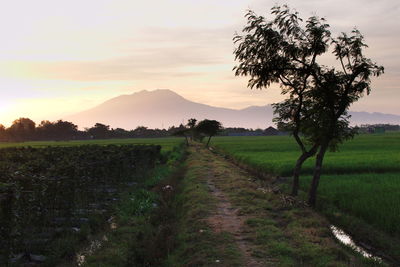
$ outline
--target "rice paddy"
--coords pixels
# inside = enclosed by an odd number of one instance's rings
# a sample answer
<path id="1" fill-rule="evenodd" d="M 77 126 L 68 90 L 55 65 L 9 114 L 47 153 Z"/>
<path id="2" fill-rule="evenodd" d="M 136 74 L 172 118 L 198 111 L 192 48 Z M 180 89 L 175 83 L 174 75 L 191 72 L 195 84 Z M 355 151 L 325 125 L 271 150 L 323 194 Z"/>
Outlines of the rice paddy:
<path id="1" fill-rule="evenodd" d="M 340 146 L 340 150 L 336 152 L 328 152 L 325 158 L 323 168 L 323 174 L 320 181 L 318 205 L 319 209 L 325 209 L 329 206 L 355 217 L 392 236 L 400 239 L 400 133 L 387 133 L 385 134 L 371 134 L 360 135 Z M 262 171 L 281 176 L 290 176 L 296 160 L 300 152 L 293 138 L 288 136 L 272 136 L 268 137 L 222 137 L 213 139 L 213 145 L 242 162 Z M 314 161 L 313 157 L 304 162 L 301 179 L 301 189 L 307 191 L 311 178 Z"/>

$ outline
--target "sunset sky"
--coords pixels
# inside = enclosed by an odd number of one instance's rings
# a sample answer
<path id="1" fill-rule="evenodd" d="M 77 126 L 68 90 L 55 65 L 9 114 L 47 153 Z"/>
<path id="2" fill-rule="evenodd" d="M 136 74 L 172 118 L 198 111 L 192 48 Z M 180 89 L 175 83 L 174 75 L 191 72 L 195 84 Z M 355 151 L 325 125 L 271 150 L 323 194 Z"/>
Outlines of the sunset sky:
<path id="1" fill-rule="evenodd" d="M 234 65 L 232 36 L 243 28 L 246 22 L 244 18 L 247 9 L 255 10 L 259 15 L 268 16 L 273 5 L 286 3 L 297 10 L 303 18 L 316 14 L 326 18 L 334 35 L 343 31 L 350 32 L 355 25 L 364 35 L 368 46 L 367 55 L 385 67 L 385 74 L 372 82 L 373 93 L 355 105 L 351 110 L 400 114 L 400 18 L 400 2 L 396 0 L 345 0 L 262 1 L 228 0 L 157 0 L 147 1 L 125 0 L 70 0 L 64 1 L 44 0 L 4 1 L 0 13 L 0 30 L 2 37 L 0 44 L 0 123 L 7 126 L 17 117 L 28 117 L 38 122 L 43 119 L 55 120 L 94 106 L 112 97 L 144 90 L 170 89 L 190 100 L 221 107 L 242 108 L 251 105 L 266 105 L 280 100 L 279 90 L 272 88 L 262 91 L 252 91 L 247 88 L 247 78 L 236 78 L 232 71 Z"/>

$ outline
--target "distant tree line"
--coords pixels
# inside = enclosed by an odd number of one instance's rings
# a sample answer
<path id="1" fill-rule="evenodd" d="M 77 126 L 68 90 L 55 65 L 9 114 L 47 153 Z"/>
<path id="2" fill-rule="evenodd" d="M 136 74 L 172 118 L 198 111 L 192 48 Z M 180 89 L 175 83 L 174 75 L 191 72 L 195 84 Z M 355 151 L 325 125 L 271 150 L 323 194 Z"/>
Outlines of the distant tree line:
<path id="1" fill-rule="evenodd" d="M 28 118 L 20 118 L 13 121 L 12 125 L 7 128 L 0 123 L 0 142 L 44 141 L 82 140 L 97 139 L 130 138 L 149 138 L 175 136 L 182 136 L 186 135 L 190 138 L 197 137 L 194 131 L 197 126 L 197 119 L 190 119 L 187 125 L 172 126 L 167 129 L 150 129 L 143 126 L 139 126 L 132 130 L 127 130 L 120 128 L 112 128 L 108 125 L 100 123 L 96 123 L 93 127 L 87 128 L 83 130 L 78 130 L 78 126 L 71 122 L 60 120 L 52 122 L 45 120 L 38 124 Z M 277 135 L 286 135 L 288 133 L 279 128 L 268 127 L 267 129 L 251 129 L 239 127 L 228 127 L 224 128 L 220 126 L 214 135 L 223 136 L 254 136 Z M 384 129 L 384 131 L 400 131 L 400 125 L 384 124 L 364 124 L 355 128 L 360 133 L 367 133 L 376 132 L 376 129 Z M 205 120 L 207 125 L 211 120 Z M 197 136 L 199 138 L 202 136 Z"/>
<path id="2" fill-rule="evenodd" d="M 400 125 L 388 124 L 362 124 L 362 125 L 355 127 L 357 132 L 360 133 L 380 133 L 388 131 L 400 131 Z"/>
<path id="3" fill-rule="evenodd" d="M 167 129 L 150 129 L 144 126 L 140 126 L 133 130 L 127 130 L 120 128 L 112 128 L 108 125 L 97 123 L 92 127 L 79 130 L 77 125 L 67 121 L 59 120 L 52 122 L 45 120 L 37 125 L 35 122 L 28 118 L 21 118 L 14 120 L 11 126 L 7 128 L 0 124 L 0 141 L 7 142 L 38 141 L 51 141 L 74 140 L 102 139 L 121 138 L 159 137 L 170 136 L 184 126 L 177 127 L 173 126 Z"/>
<path id="4" fill-rule="evenodd" d="M 212 130 L 214 126 L 219 129 L 211 135 L 230 136 L 251 136 L 272 135 L 264 129 L 252 129 L 233 127 L 223 128 L 212 120 L 204 120 L 197 123 L 197 119 L 190 119 L 187 125 L 172 126 L 167 129 L 150 129 L 143 126 L 139 126 L 133 130 L 127 130 L 120 128 L 112 128 L 107 124 L 97 123 L 92 127 L 79 130 L 78 126 L 69 121 L 59 120 L 52 122 L 47 120 L 41 121 L 39 125 L 29 118 L 20 118 L 13 121 L 12 125 L 7 128 L 0 124 L 0 142 L 45 141 L 81 140 L 98 139 L 129 138 L 150 138 L 187 135 L 191 138 L 199 138 L 207 136 L 210 131 L 208 127 L 210 124 Z M 201 135 L 200 132 L 194 129 L 201 130 Z"/>

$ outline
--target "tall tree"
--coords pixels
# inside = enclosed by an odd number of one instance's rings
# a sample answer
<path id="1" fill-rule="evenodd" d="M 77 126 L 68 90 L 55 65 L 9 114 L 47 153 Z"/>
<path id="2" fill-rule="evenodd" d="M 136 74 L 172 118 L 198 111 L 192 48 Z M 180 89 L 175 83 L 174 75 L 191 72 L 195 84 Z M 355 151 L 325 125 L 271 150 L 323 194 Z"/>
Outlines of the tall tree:
<path id="1" fill-rule="evenodd" d="M 335 58 L 340 64 L 339 70 L 334 67 L 326 67 L 321 71 L 320 75 L 315 75 L 316 85 L 311 93 L 312 101 L 312 112 L 315 116 L 319 127 L 310 136 L 313 140 L 317 140 L 320 145 L 316 160 L 313 177 L 309 193 L 309 204 L 315 206 L 318 186 L 322 170 L 322 165 L 325 154 L 328 148 L 335 151 L 342 142 L 354 136 L 355 131 L 349 128 L 349 120 L 348 110 L 352 103 L 356 102 L 363 96 L 370 93 L 371 89 L 371 76 L 380 76 L 384 71 L 384 67 L 377 64 L 363 54 L 363 49 L 367 47 L 364 41 L 363 35 L 355 28 L 350 34 L 343 33 L 336 38 L 332 38 L 333 52 Z"/>
<path id="2" fill-rule="evenodd" d="M 272 13 L 276 18 L 268 22 L 263 16 L 258 16 L 251 10 L 246 15 L 248 21 L 247 26 L 243 28 L 244 36 L 236 35 L 233 40 L 238 46 L 234 51 L 235 59 L 239 61 L 238 65 L 234 67 L 235 75 L 248 76 L 252 77 L 248 83 L 248 87 L 260 89 L 269 87 L 273 83 L 279 83 L 283 94 L 287 97 L 284 102 L 274 105 L 275 121 L 280 129 L 284 129 L 292 134 L 301 151 L 293 171 L 292 195 L 298 195 L 300 169 L 305 160 L 314 155 L 319 147 L 318 143 L 308 145 L 306 140 L 302 139 L 300 133 L 314 123 L 306 111 L 310 101 L 309 92 L 312 88 L 312 72 L 321 67 L 317 63 L 317 57 L 326 52 L 330 35 L 328 25 L 314 16 L 307 21 L 305 29 L 301 28 L 302 19 L 298 17 L 298 12 L 291 13 L 288 6 L 272 8 Z"/>
<path id="3" fill-rule="evenodd" d="M 293 173 L 292 195 L 297 195 L 301 167 L 304 161 L 318 152 L 315 166 L 314 177 L 309 196 L 309 203 L 315 206 L 315 196 L 321 171 L 323 158 L 328 147 L 335 148 L 339 143 L 352 136 L 352 132 L 348 130 L 347 110 L 350 105 L 365 93 L 370 93 L 370 76 L 382 74 L 383 68 L 362 55 L 362 49 L 365 45 L 358 31 L 353 31 L 350 37 L 345 34 L 333 39 L 325 19 L 313 16 L 304 21 L 299 17 L 297 12 L 292 12 L 287 5 L 282 6 L 276 6 L 272 8 L 271 13 L 275 18 L 269 20 L 250 11 L 246 15 L 248 21 L 243 30 L 244 35 L 236 35 L 233 40 L 238 45 L 234 52 L 238 65 L 234 67 L 235 75 L 250 76 L 248 84 L 250 88 L 266 88 L 275 83 L 280 83 L 281 93 L 286 97 L 284 101 L 274 105 L 275 120 L 279 127 L 291 132 L 302 152 L 296 163 Z M 334 55 L 342 69 L 337 71 L 334 67 L 328 67 L 319 63 L 320 56 L 328 52 L 329 44 L 334 44 Z"/>

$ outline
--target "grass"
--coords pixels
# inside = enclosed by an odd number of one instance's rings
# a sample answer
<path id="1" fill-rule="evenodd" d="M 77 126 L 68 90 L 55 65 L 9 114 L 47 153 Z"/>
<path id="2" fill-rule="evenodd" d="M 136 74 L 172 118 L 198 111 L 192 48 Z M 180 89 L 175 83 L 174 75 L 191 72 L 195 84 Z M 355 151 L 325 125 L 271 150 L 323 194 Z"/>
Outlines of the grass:
<path id="1" fill-rule="evenodd" d="M 173 149 L 179 143 L 183 142 L 183 138 L 170 137 L 165 138 L 139 138 L 117 139 L 107 139 L 85 140 L 59 141 L 40 141 L 18 142 L 0 142 L 0 148 L 11 147 L 15 147 L 28 146 L 35 147 L 58 146 L 76 146 L 94 144 L 107 145 L 111 144 L 115 145 L 132 144 L 148 144 L 161 145 L 164 152 L 165 151 L 169 151 Z"/>
<path id="2" fill-rule="evenodd" d="M 400 258 L 400 249 L 395 240 L 399 243 L 400 237 L 400 179 L 400 133 L 395 133 L 360 135 L 342 145 L 339 152 L 328 152 L 324 161 L 323 171 L 318 192 L 318 209 L 334 222 L 354 234 L 356 238 L 387 251 Z M 213 139 L 213 145 L 225 153 L 230 155 L 240 162 L 250 166 L 257 170 L 279 176 L 291 176 L 292 169 L 300 152 L 292 137 L 286 136 L 273 136 L 271 137 L 221 137 Z M 307 192 L 311 178 L 314 159 L 312 158 L 305 162 L 302 172 L 301 181 L 301 189 Z"/>

